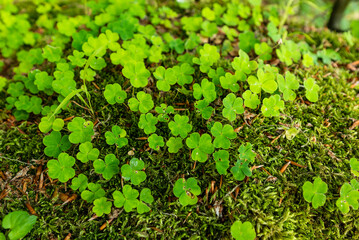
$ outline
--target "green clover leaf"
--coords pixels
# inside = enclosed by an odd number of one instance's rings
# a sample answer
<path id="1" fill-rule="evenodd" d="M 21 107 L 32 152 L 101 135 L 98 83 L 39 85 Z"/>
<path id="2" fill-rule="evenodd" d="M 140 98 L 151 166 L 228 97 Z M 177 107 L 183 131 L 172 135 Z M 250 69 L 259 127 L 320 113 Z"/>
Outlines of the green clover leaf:
<path id="1" fill-rule="evenodd" d="M 96 76 L 96 72 L 89 68 L 86 69 L 86 68 L 80 71 L 80 78 L 87 81 L 94 81 L 94 77 Z"/>
<path id="2" fill-rule="evenodd" d="M 122 178 L 123 177 L 126 181 L 130 180 L 133 185 L 138 185 L 144 181 L 145 181 L 146 177 L 146 173 L 141 169 L 144 169 L 144 163 L 143 161 L 136 158 L 132 158 L 130 161 L 130 164 L 126 164 L 121 167 Z"/>
<path id="3" fill-rule="evenodd" d="M 112 105 L 116 103 L 120 103 L 118 104 L 124 103 L 124 101 L 127 97 L 127 93 L 123 90 L 122 90 L 121 86 L 117 83 L 113 84 L 107 84 L 105 88 L 104 95 L 108 103 Z"/>
<path id="4" fill-rule="evenodd" d="M 72 132 L 69 137 L 69 141 L 74 144 L 78 143 L 91 142 L 91 139 L 94 134 L 94 129 L 93 131 L 94 124 L 90 121 L 84 121 L 86 120 L 80 117 L 75 117 L 68 125 L 68 129 Z"/>
<path id="5" fill-rule="evenodd" d="M 242 160 L 250 162 L 254 162 L 255 157 L 256 155 L 252 150 L 252 144 L 250 143 L 245 144 L 247 145 L 242 144 L 238 150 L 239 154 L 239 158 Z"/>
<path id="6" fill-rule="evenodd" d="M 350 161 L 351 172 L 356 176 L 359 176 L 359 161 L 355 158 L 351 158 Z"/>
<path id="7" fill-rule="evenodd" d="M 202 31 L 201 29 L 201 35 L 206 36 L 204 37 L 209 37 L 209 38 L 216 34 L 218 31 L 217 24 L 213 22 L 205 21 L 201 24 Z"/>
<path id="8" fill-rule="evenodd" d="M 88 162 L 90 160 L 97 160 L 100 153 L 98 149 L 97 148 L 93 148 L 93 146 L 91 142 L 86 142 L 81 144 L 80 144 L 79 148 L 80 152 L 78 152 L 76 156 L 78 160 L 79 160 L 84 163 Z"/>
<path id="9" fill-rule="evenodd" d="M 162 136 L 158 136 L 157 134 L 153 134 L 148 138 L 149 146 L 149 147 L 157 151 L 159 151 L 160 147 L 163 147 L 164 145 L 164 141 Z"/>
<path id="10" fill-rule="evenodd" d="M 207 73 L 210 69 L 211 66 L 219 60 L 220 56 L 220 55 L 217 50 L 217 47 L 209 44 L 205 44 L 201 50 L 199 51 L 200 53 L 200 58 L 193 58 L 193 62 L 196 64 L 200 65 L 200 71 L 204 73 Z"/>
<path id="11" fill-rule="evenodd" d="M 236 115 L 238 114 L 242 114 L 244 111 L 243 103 L 243 99 L 239 97 L 236 97 L 236 95 L 232 93 L 229 93 L 223 100 L 223 104 L 224 108 L 222 111 L 222 115 L 230 121 L 234 121 L 236 119 Z"/>
<path id="12" fill-rule="evenodd" d="M 309 101 L 313 102 L 317 102 L 318 100 L 318 92 L 320 89 L 319 85 L 316 84 L 314 79 L 313 78 L 309 78 L 304 81 L 304 86 L 306 90 L 306 97 Z"/>
<path id="13" fill-rule="evenodd" d="M 150 73 L 146 68 L 144 62 L 129 62 L 125 64 L 123 69 L 122 70 L 123 75 L 127 78 L 129 78 L 132 86 L 136 88 L 145 87 L 148 83 L 148 78 L 149 78 L 151 74 Z"/>
<path id="14" fill-rule="evenodd" d="M 242 95 L 242 96 L 244 100 L 244 105 L 249 108 L 254 109 L 256 109 L 260 103 L 260 101 L 257 94 L 256 93 L 252 93 L 250 90 L 246 90 Z"/>
<path id="15" fill-rule="evenodd" d="M 166 144 L 168 147 L 168 151 L 171 153 L 176 153 L 183 147 L 182 138 L 178 137 L 170 137 L 170 138 L 166 143 Z"/>
<path id="16" fill-rule="evenodd" d="M 48 73 L 46 72 L 40 72 L 35 75 L 35 79 L 34 83 L 40 91 L 45 91 L 45 93 L 49 93 L 47 92 L 51 93 L 52 89 L 53 77 L 48 75 Z M 48 94 L 50 95 L 52 94 Z"/>
<path id="17" fill-rule="evenodd" d="M 208 158 L 208 154 L 212 154 L 214 150 L 214 147 L 212 143 L 212 139 L 210 135 L 208 134 L 203 134 L 201 137 L 200 134 L 196 132 L 197 133 L 193 133 L 186 139 L 186 143 L 189 148 L 194 149 L 192 152 L 191 156 L 193 160 L 201 162 L 205 162 Z"/>
<path id="18" fill-rule="evenodd" d="M 90 203 L 97 199 L 101 198 L 101 197 L 105 196 L 105 192 L 106 193 L 104 189 L 102 189 L 100 184 L 90 183 L 89 183 L 87 187 L 90 190 L 84 190 L 81 194 L 81 198 Z"/>
<path id="19" fill-rule="evenodd" d="M 54 91 L 64 96 L 66 96 L 76 89 L 76 82 L 74 79 L 74 73 L 72 69 L 70 69 L 70 65 L 67 63 L 58 63 L 57 65 L 57 69 L 54 73 L 55 79 L 57 79 L 52 82 L 52 87 Z"/>
<path id="20" fill-rule="evenodd" d="M 262 108 L 261 106 L 261 110 L 264 116 L 267 117 L 279 116 L 279 111 L 283 111 L 284 109 L 284 102 L 277 93 L 276 95 L 273 95 L 268 98 L 264 98 Z"/>
<path id="21" fill-rule="evenodd" d="M 114 206 L 118 208 L 124 207 L 125 211 L 128 212 L 132 211 L 132 210 L 138 206 L 139 202 L 140 201 L 136 198 L 139 196 L 139 192 L 135 189 L 131 189 L 133 188 L 129 185 L 125 185 L 123 188 L 123 193 L 119 191 L 116 190 L 113 194 L 114 202 Z"/>
<path id="22" fill-rule="evenodd" d="M 172 68 L 165 69 L 163 66 L 159 66 L 153 74 L 158 81 L 156 83 L 157 88 L 162 91 L 169 91 L 172 85 L 176 84 L 177 80 L 177 77 L 175 73 L 175 70 Z"/>
<path id="23" fill-rule="evenodd" d="M 159 114 L 158 116 L 158 120 L 161 122 L 168 122 L 170 118 L 169 119 L 169 114 L 173 114 L 174 112 L 174 108 L 171 106 L 167 106 L 166 104 L 162 104 L 154 109 Z"/>
<path id="24" fill-rule="evenodd" d="M 337 200 L 336 205 L 339 209 L 341 212 L 345 214 L 349 212 L 350 207 L 351 205 L 354 210 L 357 210 L 359 207 L 359 202 L 358 204 L 359 198 L 359 184 L 357 180 L 352 178 L 351 183 L 352 184 L 346 183 L 344 183 L 340 190 L 340 198 Z"/>
<path id="25" fill-rule="evenodd" d="M 262 88 L 265 92 L 272 93 L 277 89 L 277 82 L 275 81 L 275 77 L 274 73 L 270 72 L 265 72 L 261 69 L 258 69 L 257 73 L 257 77 L 253 76 L 254 75 L 249 76 L 248 80 L 247 80 L 250 86 L 250 90 L 255 93 L 260 93 Z"/>
<path id="26" fill-rule="evenodd" d="M 233 92 L 238 92 L 240 87 L 239 86 L 238 82 L 237 84 L 238 78 L 238 76 L 232 74 L 227 72 L 225 75 L 220 77 L 220 83 L 222 87 L 222 88 L 231 90 Z"/>
<path id="27" fill-rule="evenodd" d="M 61 138 L 61 133 L 56 131 L 53 131 L 48 135 L 43 138 L 43 144 L 47 147 L 44 149 L 44 153 L 48 156 L 57 158 L 60 153 L 69 149 L 70 149 L 71 145 L 71 144 L 68 139 L 68 136 L 66 135 L 62 137 Z"/>
<path id="28" fill-rule="evenodd" d="M 138 123 L 138 127 L 144 130 L 145 133 L 148 134 L 154 133 L 156 130 L 156 126 L 154 126 L 158 123 L 158 119 L 151 113 L 146 113 L 148 114 L 141 114 L 140 119 L 140 120 Z"/>
<path id="29" fill-rule="evenodd" d="M 129 99 L 128 103 L 131 110 L 134 111 L 139 111 L 142 113 L 146 113 L 150 111 L 154 106 L 154 103 L 150 94 L 146 94 L 145 92 L 141 91 L 139 92 L 138 92 L 136 96 L 137 98 L 138 99 L 134 98 Z"/>
<path id="30" fill-rule="evenodd" d="M 41 121 L 39 125 L 39 128 L 41 132 L 46 133 L 50 131 L 52 129 L 55 131 L 61 131 L 64 125 L 64 123 L 63 119 L 51 117 L 44 117 L 40 119 L 42 120 Z"/>
<path id="31" fill-rule="evenodd" d="M 180 86 L 184 86 L 184 84 L 188 84 L 192 83 L 193 79 L 192 75 L 195 71 L 195 70 L 191 65 L 187 63 L 184 63 L 179 66 L 178 65 L 173 67 L 174 74 L 177 76 L 177 82 Z"/>
<path id="32" fill-rule="evenodd" d="M 192 125 L 188 123 L 189 119 L 189 117 L 187 116 L 183 116 L 176 114 L 174 117 L 174 121 L 169 122 L 168 126 L 174 136 L 178 136 L 179 135 L 182 139 L 186 138 L 188 134 L 192 129 Z"/>
<path id="33" fill-rule="evenodd" d="M 194 98 L 198 100 L 202 98 L 203 95 L 204 99 L 208 101 L 209 102 L 213 102 L 216 98 L 216 92 L 214 83 L 211 82 L 207 79 L 203 79 L 200 86 L 198 83 L 197 83 L 193 85 L 193 94 Z"/>
<path id="34" fill-rule="evenodd" d="M 248 74 L 257 69 L 258 65 L 256 61 L 249 61 L 249 57 L 246 52 L 242 51 L 244 50 L 239 50 L 239 57 L 235 57 L 232 62 L 231 64 L 234 69 L 236 70 L 235 75 L 237 79 L 237 80 L 244 81 L 246 80 Z"/>
<path id="35" fill-rule="evenodd" d="M 231 233 L 233 238 L 237 240 L 254 240 L 256 237 L 256 233 L 252 224 L 249 222 L 248 221 L 243 223 L 242 222 L 238 220 L 239 221 L 234 222 L 232 226 L 231 227 Z"/>
<path id="36" fill-rule="evenodd" d="M 228 174 L 227 173 L 227 169 L 229 168 L 229 162 L 230 164 L 229 157 L 229 152 L 225 150 L 219 150 L 213 154 L 214 159 L 216 163 L 216 168 L 219 174 L 224 175 Z"/>
<path id="37" fill-rule="evenodd" d="M 292 65 L 294 60 L 294 62 L 298 62 L 300 60 L 301 56 L 301 54 L 299 48 L 297 44 L 291 40 L 288 40 L 283 43 L 285 44 L 281 44 L 280 48 L 276 50 L 276 51 L 278 58 L 288 66 Z"/>
<path id="38" fill-rule="evenodd" d="M 94 200 L 94 208 L 93 206 L 92 210 L 96 215 L 100 217 L 104 214 L 109 214 L 111 212 L 112 202 L 107 201 L 107 198 L 105 197 L 101 197 L 101 198 Z"/>
<path id="39" fill-rule="evenodd" d="M 258 44 L 259 41 L 255 38 L 255 36 L 254 32 L 248 31 L 245 32 L 238 35 L 240 36 L 238 37 L 239 41 L 239 48 L 245 52 L 248 53 L 254 48 L 255 44 Z"/>
<path id="40" fill-rule="evenodd" d="M 202 13 L 201 11 L 203 17 L 210 21 L 214 21 L 216 17 L 215 12 L 208 7 L 206 7 L 202 9 Z"/>
<path id="41" fill-rule="evenodd" d="M 107 180 L 109 180 L 115 175 L 119 173 L 119 161 L 114 154 L 107 154 L 105 157 L 105 161 L 104 161 L 100 159 L 96 159 L 93 163 L 94 168 L 96 173 L 101 174 L 102 174 L 103 178 Z"/>
<path id="42" fill-rule="evenodd" d="M 20 82 L 15 82 L 17 83 L 10 83 L 8 87 L 7 92 L 8 93 L 13 97 L 18 97 L 24 94 L 25 93 L 24 90 L 24 84 Z"/>
<path id="43" fill-rule="evenodd" d="M 231 143 L 230 139 L 232 139 L 236 138 L 236 134 L 234 131 L 232 126 L 228 124 L 225 124 L 224 126 L 219 122 L 215 122 L 212 127 L 211 130 L 212 136 L 216 138 L 215 139 L 213 142 L 214 147 L 219 148 L 227 149 L 230 147 Z"/>
<path id="44" fill-rule="evenodd" d="M 107 131 L 105 134 L 106 139 L 106 143 L 109 145 L 114 145 L 115 143 L 117 147 L 120 148 L 127 145 L 128 143 L 128 139 L 124 137 L 127 135 L 127 134 L 125 130 L 120 127 L 116 125 L 114 125 L 111 130 L 113 131 Z"/>
<path id="45" fill-rule="evenodd" d="M 140 200 L 137 206 L 137 212 L 140 214 L 151 211 L 150 210 L 150 208 L 145 203 L 151 204 L 154 200 L 154 199 L 151 193 L 151 190 L 147 188 L 145 188 L 141 190 L 140 196 Z"/>
<path id="46" fill-rule="evenodd" d="M 99 57 L 100 58 L 93 57 L 88 60 L 88 62 L 91 68 L 95 70 L 101 70 L 107 66 L 105 65 L 107 65 L 105 60 L 103 59 L 105 58 Z"/>
<path id="47" fill-rule="evenodd" d="M 285 75 L 285 80 L 284 77 L 282 75 L 278 74 L 277 75 L 277 81 L 279 86 L 279 90 L 283 93 L 283 99 L 286 101 L 293 101 L 296 97 L 296 95 L 294 91 L 292 90 L 297 90 L 299 87 L 299 82 L 295 76 L 295 75 L 287 71 Z"/>
<path id="48" fill-rule="evenodd" d="M 84 58 L 83 58 L 85 54 L 82 52 L 80 52 L 76 50 L 74 50 L 73 53 L 73 55 L 69 55 L 68 58 L 70 60 L 72 65 L 74 66 L 83 67 L 85 64 L 87 60 Z"/>
<path id="49" fill-rule="evenodd" d="M 248 167 L 249 161 L 241 160 L 243 159 L 238 159 L 234 167 L 231 168 L 231 171 L 235 179 L 239 181 L 242 181 L 245 177 L 246 176 L 250 177 L 252 174 L 252 172 L 250 168 Z"/>
<path id="50" fill-rule="evenodd" d="M 8 214 L 3 218 L 2 223 L 2 227 L 5 229 L 10 229 L 10 231 L 7 236 L 9 240 L 14 240 L 21 239 L 27 235 L 31 230 L 36 222 L 37 218 L 37 216 L 31 215 L 25 211 L 15 211 Z M 3 234 L 3 239 L 5 240 L 6 239 L 4 235 Z M 0 235 L 0 240 L 2 237 L 0 233 Z"/>
<path id="51" fill-rule="evenodd" d="M 213 83 L 216 85 L 220 84 L 220 77 L 225 76 L 225 72 L 226 73 L 222 67 L 218 67 L 215 71 L 215 69 L 211 69 L 209 70 L 208 77 L 212 79 Z"/>
<path id="52" fill-rule="evenodd" d="M 312 183 L 308 181 L 305 182 L 302 188 L 303 190 L 303 195 L 304 199 L 308 202 L 312 202 L 312 204 L 315 209 L 319 207 L 324 205 L 326 198 L 325 193 L 327 192 L 328 188 L 327 184 L 321 180 L 322 179 L 318 177 L 314 179 L 316 180 Z"/>
<path id="53" fill-rule="evenodd" d="M 42 57 L 46 59 L 51 62 L 57 62 L 61 59 L 62 53 L 62 49 L 60 47 L 56 47 L 49 45 L 47 45 L 42 49 L 43 51 Z"/>
<path id="54" fill-rule="evenodd" d="M 87 188 L 88 184 L 88 179 L 85 174 L 82 174 L 78 175 L 78 177 L 73 178 L 72 181 L 71 189 L 76 190 L 80 190 L 78 191 L 82 192 Z"/>
<path id="55" fill-rule="evenodd" d="M 264 61 L 268 61 L 272 59 L 272 54 L 271 56 L 273 49 L 265 42 L 261 42 L 260 44 L 258 43 L 257 42 L 254 46 L 255 52 L 259 57 L 261 59 Z"/>
<path id="56" fill-rule="evenodd" d="M 204 99 L 204 100 L 197 101 L 195 102 L 195 106 L 199 111 L 201 113 L 202 117 L 203 118 L 207 120 L 210 119 L 214 110 L 214 108 L 210 106 L 208 101 Z"/>
<path id="57" fill-rule="evenodd" d="M 183 178 L 177 180 L 173 188 L 173 192 L 176 197 L 178 197 L 180 202 L 182 206 L 192 205 L 196 204 L 198 200 L 197 195 L 201 194 L 201 190 L 197 183 L 197 180 L 192 177 L 186 180 Z"/>
<path id="58" fill-rule="evenodd" d="M 48 172 L 49 176 L 54 179 L 59 179 L 59 181 L 64 183 L 75 176 L 75 171 L 72 167 L 75 163 L 75 159 L 67 154 L 68 153 L 60 153 L 58 157 L 58 160 L 51 160 L 47 162 Z"/>

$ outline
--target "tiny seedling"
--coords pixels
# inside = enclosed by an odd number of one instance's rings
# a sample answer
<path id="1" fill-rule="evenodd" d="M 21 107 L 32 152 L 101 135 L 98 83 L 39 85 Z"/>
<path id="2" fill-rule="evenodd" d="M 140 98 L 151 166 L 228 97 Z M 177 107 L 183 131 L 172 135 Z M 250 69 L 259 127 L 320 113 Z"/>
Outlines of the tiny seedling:
<path id="1" fill-rule="evenodd" d="M 60 182 L 64 183 L 75 176 L 75 171 L 72 167 L 75 163 L 75 158 L 74 158 L 66 153 L 62 153 L 58 155 L 58 160 L 51 160 L 47 162 L 48 172 L 49 176 L 54 179 L 59 179 Z"/>
<path id="2" fill-rule="evenodd" d="M 35 224 L 37 219 L 37 216 L 31 215 L 25 211 L 15 211 L 8 214 L 3 218 L 2 223 L 2 227 L 5 229 L 9 229 L 9 234 L 8 232 L 7 237 L 11 240 L 17 240 L 22 238 L 26 236 L 31 230 Z M 5 238 L 4 234 L 0 233 L 0 240 L 3 236 L 3 238 L 5 240 Z"/>
<path id="3" fill-rule="evenodd" d="M 132 158 L 130 161 L 130 164 L 126 164 L 121 167 L 122 178 L 123 177 L 126 181 L 130 180 L 133 185 L 138 185 L 144 181 L 145 181 L 146 177 L 146 173 L 143 171 L 142 171 L 144 168 L 144 163 L 143 161 L 136 158 Z"/>
<path id="4" fill-rule="evenodd" d="M 242 222 L 238 220 L 239 221 L 234 222 L 232 226 L 231 227 L 231 233 L 233 238 L 237 240 L 254 240 L 256 237 L 256 233 L 252 224 L 249 222 L 248 221 L 243 223 Z"/>
<path id="5" fill-rule="evenodd" d="M 249 177 L 252 175 L 252 172 L 248 165 L 249 165 L 249 161 L 241 160 L 243 159 L 238 159 L 234 167 L 231 168 L 231 171 L 235 179 L 239 181 L 242 181 L 246 176 Z"/>
<path id="6" fill-rule="evenodd" d="M 325 204 L 326 198 L 325 193 L 327 192 L 328 188 L 327 184 L 321 180 L 322 179 L 318 177 L 314 179 L 316 180 L 312 183 L 308 181 L 305 182 L 302 188 L 303 190 L 303 194 L 304 198 L 307 202 L 311 202 L 313 206 L 315 209 Z"/>
<path id="7" fill-rule="evenodd" d="M 96 173 L 101 174 L 102 174 L 103 178 L 107 180 L 110 180 L 114 175 L 119 173 L 119 161 L 114 154 L 107 154 L 105 157 L 105 161 L 98 159 L 93 162 L 93 165 Z"/>
<path id="8" fill-rule="evenodd" d="M 64 123 L 63 119 L 52 117 L 45 117 L 41 118 L 41 121 L 39 125 L 39 128 L 41 132 L 46 133 L 50 131 L 51 129 L 55 131 L 62 131 L 60 130 L 64 127 Z"/>
<path id="9" fill-rule="evenodd" d="M 173 188 L 174 195 L 179 198 L 180 203 L 184 206 L 196 204 L 198 200 L 197 196 L 201 193 L 201 190 L 197 183 L 197 180 L 192 177 L 186 180 L 183 178 L 177 180 Z"/>

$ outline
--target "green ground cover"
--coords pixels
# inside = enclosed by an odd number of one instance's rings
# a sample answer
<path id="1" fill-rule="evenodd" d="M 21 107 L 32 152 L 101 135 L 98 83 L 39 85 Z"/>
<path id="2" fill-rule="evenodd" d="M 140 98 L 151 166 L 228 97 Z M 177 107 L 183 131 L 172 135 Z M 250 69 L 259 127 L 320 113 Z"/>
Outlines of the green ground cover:
<path id="1" fill-rule="evenodd" d="M 139 239 L 359 239 L 358 206 L 359 112 L 358 83 L 359 35 L 355 19 L 344 19 L 343 26 L 352 30 L 338 34 L 319 27 L 321 18 L 325 19 L 324 9 L 316 8 L 321 14 L 310 29 L 303 29 L 304 22 L 313 17 L 305 3 L 271 4 L 254 1 L 224 1 L 220 4 L 211 2 L 101 1 L 76 2 L 56 1 L 18 2 L 2 1 L 0 28 L 0 187 L 0 220 L 13 211 L 23 210 L 37 216 L 36 223 L 26 239 Z M 1 229 L 9 238 L 9 230 Z M 348 10 L 350 18 L 356 14 Z"/>

